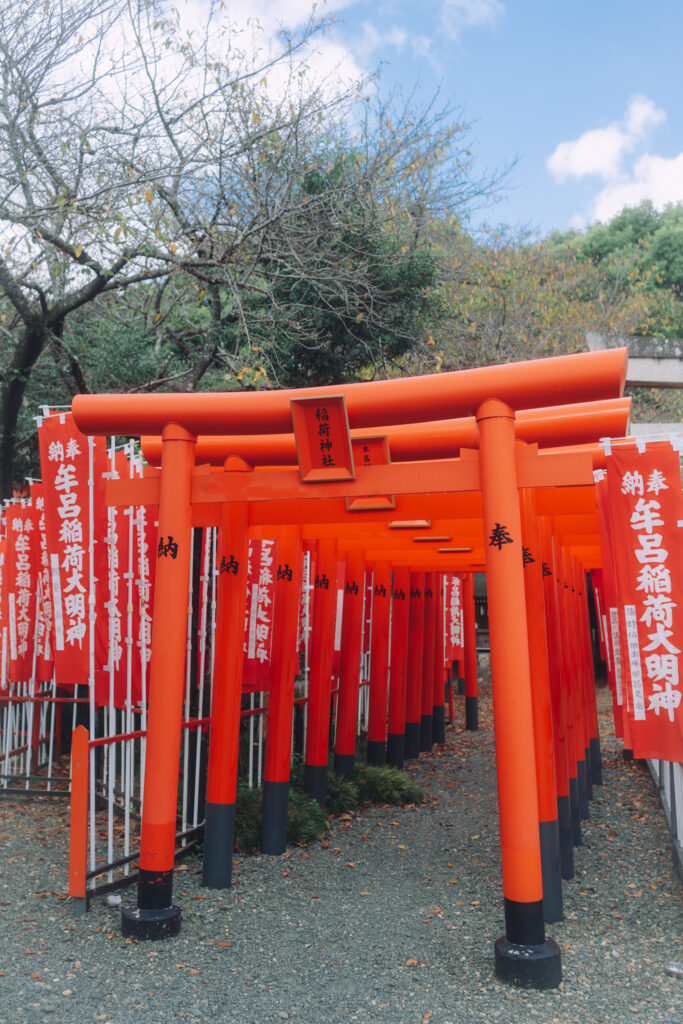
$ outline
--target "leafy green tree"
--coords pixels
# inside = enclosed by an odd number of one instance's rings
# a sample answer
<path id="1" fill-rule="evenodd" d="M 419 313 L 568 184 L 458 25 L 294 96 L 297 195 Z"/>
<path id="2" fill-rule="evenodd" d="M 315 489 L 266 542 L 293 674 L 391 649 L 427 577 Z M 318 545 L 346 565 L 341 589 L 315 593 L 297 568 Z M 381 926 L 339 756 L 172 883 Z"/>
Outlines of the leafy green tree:
<path id="1" fill-rule="evenodd" d="M 683 337 L 683 204 L 672 204 L 658 212 L 650 201 L 646 201 L 637 207 L 624 209 L 606 224 L 599 223 L 591 226 L 583 232 L 574 231 L 553 236 L 550 244 L 559 251 L 573 253 L 579 262 L 589 262 L 597 269 L 603 288 L 619 294 L 637 315 L 630 331 L 636 336 Z"/>
<path id="2" fill-rule="evenodd" d="M 683 204 L 671 204 L 659 211 L 648 201 L 633 208 L 626 208 L 606 224 L 598 223 L 581 232 L 575 231 L 552 237 L 548 242 L 553 249 L 595 270 L 601 294 L 610 295 L 613 305 L 621 310 L 621 317 L 608 317 L 606 326 L 589 328 L 623 336 L 673 338 L 683 338 Z M 683 397 L 678 389 L 632 388 L 635 418 L 642 421 L 678 421 L 683 415 Z"/>

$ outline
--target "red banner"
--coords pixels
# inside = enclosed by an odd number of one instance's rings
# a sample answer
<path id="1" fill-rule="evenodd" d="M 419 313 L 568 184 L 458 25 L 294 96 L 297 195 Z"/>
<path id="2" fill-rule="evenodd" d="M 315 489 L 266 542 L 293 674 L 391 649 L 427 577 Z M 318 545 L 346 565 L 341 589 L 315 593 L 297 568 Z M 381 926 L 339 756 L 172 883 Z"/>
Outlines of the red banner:
<path id="1" fill-rule="evenodd" d="M 271 678 L 271 665 L 270 661 L 272 640 L 273 606 L 275 591 L 275 561 L 278 547 L 274 540 L 258 540 L 250 542 L 248 573 L 243 674 L 243 692 L 269 690 Z"/>
<path id="2" fill-rule="evenodd" d="M 461 577 L 451 574 L 445 574 L 444 579 L 445 643 L 445 657 L 449 662 L 464 658 L 462 582 Z"/>
<path id="3" fill-rule="evenodd" d="M 38 430 L 42 477 L 44 488 L 46 528 L 53 601 L 53 651 L 57 684 L 63 686 L 89 683 L 90 631 L 89 601 L 95 598 L 96 579 L 106 585 L 107 573 L 103 541 L 106 529 L 102 475 L 105 469 L 105 453 L 102 438 L 86 438 L 75 428 L 71 414 L 59 414 L 45 419 Z"/>
<path id="4" fill-rule="evenodd" d="M 595 611 L 598 630 L 600 657 L 603 661 L 607 662 L 608 652 L 606 641 L 607 637 L 604 592 L 601 570 L 592 570 L 590 574 L 593 591 L 595 606 Z"/>
<path id="5" fill-rule="evenodd" d="M 9 641 L 7 623 L 7 572 L 6 557 L 7 543 L 4 536 L 0 541 L 0 660 L 0 688 L 3 694 L 9 685 L 6 674 Z"/>
<path id="6" fill-rule="evenodd" d="M 36 619 L 39 551 L 35 511 L 30 504 L 9 506 L 7 518 L 7 607 L 9 631 L 9 678 L 11 682 L 24 682 L 33 678 L 34 662 L 34 640 L 36 629 Z"/>
<path id="7" fill-rule="evenodd" d="M 683 496 L 678 453 L 667 443 L 652 443 L 640 451 L 636 447 L 616 446 L 607 460 L 610 517 L 616 553 L 622 664 L 627 661 L 630 675 L 629 714 L 634 756 L 683 761 L 683 714 L 680 669 L 683 644 Z"/>
<path id="8" fill-rule="evenodd" d="M 132 659 L 129 673 L 126 652 L 127 641 L 132 641 L 132 624 L 127 613 L 128 605 L 128 578 L 132 579 L 132 549 L 129 536 L 131 522 L 129 509 L 114 506 L 106 509 L 107 528 L 104 537 L 106 552 L 106 573 L 97 583 L 95 702 L 100 706 L 126 707 L 129 699 L 134 704 L 140 700 L 139 667 Z M 108 452 L 106 477 L 111 480 L 130 477 L 128 460 L 123 452 Z"/>
<path id="9" fill-rule="evenodd" d="M 135 553 L 134 632 L 136 648 L 135 660 L 138 664 L 140 673 L 141 701 L 146 702 L 148 669 L 151 656 L 152 617 L 156 560 L 151 555 L 156 543 L 158 506 L 138 506 L 134 509 L 135 519 Z"/>
<path id="10" fill-rule="evenodd" d="M 599 525 L 603 569 L 600 578 L 602 595 L 604 593 L 603 624 L 606 641 L 606 659 L 610 689 L 613 701 L 615 731 L 616 737 L 624 737 L 625 743 L 630 744 L 630 729 L 627 742 L 624 732 L 625 724 L 628 730 L 625 694 L 628 690 L 623 681 L 618 607 L 616 562 L 614 557 L 608 486 L 605 471 L 600 470 L 596 472 L 595 491 Z"/>
<path id="11" fill-rule="evenodd" d="M 198 624 L 198 632 L 196 648 L 196 677 L 197 687 L 200 688 L 204 680 L 209 662 L 209 638 L 210 632 L 207 627 L 207 622 L 210 598 L 209 589 L 211 578 L 212 543 L 213 529 L 207 528 L 202 530 L 201 541 L 200 565 L 197 620 Z"/>
<path id="12" fill-rule="evenodd" d="M 306 541 L 302 546 L 301 590 L 300 594 L 296 649 L 299 653 L 299 666 L 303 665 L 306 660 L 310 636 L 312 605 L 313 575 L 315 568 L 314 548 L 316 542 Z"/>
<path id="13" fill-rule="evenodd" d="M 43 484 L 31 483 L 31 499 L 36 512 L 38 555 L 38 609 L 36 639 L 36 682 L 46 682 L 51 680 L 53 671 L 52 654 L 52 597 L 46 531 L 44 493 Z"/>
<path id="14" fill-rule="evenodd" d="M 346 561 L 337 561 L 337 573 L 336 584 L 337 600 L 335 616 L 335 629 L 333 649 L 332 674 L 338 678 L 341 666 L 341 654 L 343 611 L 344 592 L 346 569 Z"/>

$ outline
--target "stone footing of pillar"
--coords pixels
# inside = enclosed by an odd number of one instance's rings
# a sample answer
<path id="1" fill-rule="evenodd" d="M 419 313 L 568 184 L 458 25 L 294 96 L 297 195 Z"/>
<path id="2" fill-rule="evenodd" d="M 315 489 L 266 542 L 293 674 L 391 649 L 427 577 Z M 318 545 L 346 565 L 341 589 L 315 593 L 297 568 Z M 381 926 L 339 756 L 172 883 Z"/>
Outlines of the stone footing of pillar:
<path id="1" fill-rule="evenodd" d="M 465 703 L 465 722 L 466 730 L 471 731 L 478 731 L 478 697 L 474 697 L 466 696 Z"/>
<path id="2" fill-rule="evenodd" d="M 420 722 L 407 722 L 405 728 L 405 734 L 404 755 L 406 759 L 418 758 L 420 751 Z"/>
<path id="3" fill-rule="evenodd" d="M 127 906 L 122 909 L 121 920 L 121 928 L 122 936 L 126 938 L 130 937 L 140 941 L 159 940 L 179 935 L 181 924 L 181 909 L 176 906 L 160 909 L 143 909 L 136 906 Z"/>
<path id="4" fill-rule="evenodd" d="M 232 882 L 232 866 L 234 839 L 235 804 L 218 804 L 207 802 L 205 809 L 203 868 L 202 884 L 207 887 L 218 889 L 230 889 Z"/>
<path id="5" fill-rule="evenodd" d="M 323 810 L 325 809 L 327 784 L 327 765 L 313 765 L 305 764 L 304 769 L 304 792 L 316 800 Z"/>
<path id="6" fill-rule="evenodd" d="M 351 779 L 353 773 L 355 758 L 355 754 L 334 754 L 333 769 L 335 773 L 347 779 Z"/>
<path id="7" fill-rule="evenodd" d="M 559 947 L 552 939 L 548 939 L 541 945 L 522 945 L 509 942 L 504 936 L 495 942 L 495 972 L 498 979 L 516 987 L 541 990 L 557 988 L 562 980 L 561 955 Z"/>
<path id="8" fill-rule="evenodd" d="M 436 705 L 433 707 L 432 720 L 432 736 L 434 743 L 443 744 L 446 742 L 446 710 L 445 705 Z"/>
<path id="9" fill-rule="evenodd" d="M 543 888 L 543 911 L 546 924 L 562 920 L 563 913 L 559 829 L 557 820 L 541 821 L 539 827 L 540 846 Z"/>
<path id="10" fill-rule="evenodd" d="M 569 782 L 572 835 L 572 839 L 574 846 L 579 846 L 583 845 L 582 837 L 579 792 L 579 783 L 577 777 L 570 777 Z"/>
<path id="11" fill-rule="evenodd" d="M 366 756 L 368 764 L 383 766 L 386 762 L 386 743 L 383 741 L 375 741 L 367 740 Z"/>
<path id="12" fill-rule="evenodd" d="M 588 777 L 587 767 L 585 761 L 579 761 L 577 765 L 578 779 L 579 810 L 580 816 L 582 821 L 590 819 L 590 815 Z"/>
<path id="13" fill-rule="evenodd" d="M 261 853 L 269 855 L 280 855 L 286 851 L 286 839 L 289 787 L 289 781 L 263 781 L 263 795 L 261 833 Z"/>
<path id="14" fill-rule="evenodd" d="M 591 760 L 591 749 L 589 745 L 585 750 L 586 782 L 588 797 L 589 801 L 593 799 L 593 772 Z"/>
<path id="15" fill-rule="evenodd" d="M 138 905 L 123 906 L 121 916 L 121 929 L 123 937 L 130 937 L 140 940 L 160 940 L 177 935 L 180 930 L 182 917 L 180 908 L 171 904 L 172 894 L 173 870 L 151 872 L 141 868 L 138 886 Z"/>
<path id="16" fill-rule="evenodd" d="M 594 785 L 603 785 L 601 748 L 599 736 L 589 740 L 591 755 L 591 763 L 592 781 Z"/>
<path id="17" fill-rule="evenodd" d="M 433 728 L 432 715 L 422 715 L 420 725 L 420 735 L 419 746 L 420 752 L 426 752 L 431 749 L 433 742 Z"/>
<path id="18" fill-rule="evenodd" d="M 561 980 L 561 954 L 558 945 L 551 939 L 545 937 L 543 914 L 543 901 L 521 902 L 505 897 L 506 935 L 495 941 L 495 974 L 501 980 L 521 988 L 548 989 L 557 987 Z"/>
<path id="19" fill-rule="evenodd" d="M 404 760 L 404 734 L 393 734 L 389 733 L 387 738 L 386 759 L 386 763 L 400 770 L 403 768 Z"/>
<path id="20" fill-rule="evenodd" d="M 572 829 L 570 797 L 566 795 L 557 797 L 558 807 L 558 822 L 562 879 L 571 880 L 575 875 L 574 863 Z"/>

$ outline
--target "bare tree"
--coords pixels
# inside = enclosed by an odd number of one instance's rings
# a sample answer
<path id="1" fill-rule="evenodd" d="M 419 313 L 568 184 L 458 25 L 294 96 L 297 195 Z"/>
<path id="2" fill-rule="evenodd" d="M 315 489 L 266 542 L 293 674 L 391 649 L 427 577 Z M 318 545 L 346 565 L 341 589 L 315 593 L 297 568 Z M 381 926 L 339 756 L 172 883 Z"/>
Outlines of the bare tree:
<path id="1" fill-rule="evenodd" d="M 255 44 L 256 27 L 242 32 L 222 19 L 221 4 L 211 5 L 203 25 L 188 35 L 175 15 L 162 16 L 153 0 L 6 0 L 0 11 L 0 322 L 3 365 L 0 398 L 0 493 L 10 493 L 19 414 L 35 365 L 48 352 L 68 393 L 89 389 L 85 361 L 70 341 L 69 324 L 87 309 L 108 309 L 125 297 L 125 316 L 138 315 L 157 351 L 170 333 L 187 357 L 180 372 L 172 373 L 162 361 L 145 386 L 199 387 L 211 366 L 238 381 L 255 351 L 268 382 L 310 378 L 315 360 L 326 353 L 327 377 L 364 362 L 386 373 L 386 358 L 409 342 L 413 325 L 396 311 L 403 282 L 396 269 L 407 252 L 413 262 L 415 303 L 430 281 L 424 258 L 424 220 L 438 210 L 460 209 L 491 190 L 491 180 L 473 181 L 464 149 L 467 126 L 456 122 L 451 111 L 375 102 L 374 85 L 316 78 L 306 62 L 322 24 L 311 17 L 301 33 L 261 48 Z"/>

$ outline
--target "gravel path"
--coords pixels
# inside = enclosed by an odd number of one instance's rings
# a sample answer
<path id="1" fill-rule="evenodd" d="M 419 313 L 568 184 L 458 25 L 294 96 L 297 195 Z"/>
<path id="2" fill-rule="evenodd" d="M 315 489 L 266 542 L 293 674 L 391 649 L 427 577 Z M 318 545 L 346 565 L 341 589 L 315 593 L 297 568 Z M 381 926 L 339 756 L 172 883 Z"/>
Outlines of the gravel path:
<path id="1" fill-rule="evenodd" d="M 683 959 L 683 898 L 671 855 L 665 821 L 647 768 L 625 764 L 611 730 L 606 691 L 600 694 L 605 787 L 596 789 L 582 847 L 575 850 L 576 878 L 564 886 L 565 920 L 548 928 L 563 950 L 564 981 L 554 992 L 522 992 L 497 983 L 493 974 L 493 941 L 503 930 L 490 689 L 485 684 L 480 702 L 480 732 L 473 734 L 452 726 L 446 747 L 423 756 L 410 770 L 426 790 L 424 806 L 372 808 L 336 821 L 326 842 L 279 857 L 238 858 L 235 885 L 229 894 L 202 889 L 200 864 L 182 864 L 175 881 L 175 900 L 184 910 L 181 936 L 162 943 L 140 944 L 120 937 L 119 909 L 98 898 L 87 916 L 76 921 L 66 897 L 67 810 L 64 804 L 0 802 L 0 1024 L 35 1024 L 39 1022 L 169 1024 L 176 1021 L 215 1021 L 245 1024 L 341 1024 L 352 1021 L 392 1024 L 462 1024 L 497 1021 L 552 1024 L 682 1024 L 683 981 L 665 972 L 666 962 Z"/>

